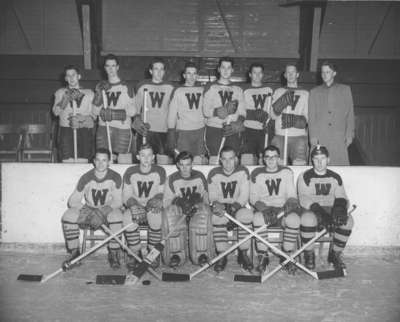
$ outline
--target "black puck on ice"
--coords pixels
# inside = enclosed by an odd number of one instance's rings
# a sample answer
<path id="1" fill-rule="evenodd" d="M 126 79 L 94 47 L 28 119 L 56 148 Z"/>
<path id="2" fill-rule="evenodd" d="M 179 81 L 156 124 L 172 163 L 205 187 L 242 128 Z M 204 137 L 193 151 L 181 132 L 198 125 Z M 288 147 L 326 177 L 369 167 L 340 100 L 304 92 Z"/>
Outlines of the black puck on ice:
<path id="1" fill-rule="evenodd" d="M 151 284 L 151 281 L 149 280 L 144 280 L 143 279 L 142 284 L 147 286 Z"/>

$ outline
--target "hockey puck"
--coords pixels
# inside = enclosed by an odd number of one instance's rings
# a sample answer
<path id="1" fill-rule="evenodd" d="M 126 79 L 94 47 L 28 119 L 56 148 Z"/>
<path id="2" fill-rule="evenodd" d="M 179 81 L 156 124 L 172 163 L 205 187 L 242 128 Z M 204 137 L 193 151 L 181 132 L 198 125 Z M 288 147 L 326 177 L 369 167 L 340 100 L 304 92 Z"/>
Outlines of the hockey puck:
<path id="1" fill-rule="evenodd" d="M 142 284 L 147 286 L 151 284 L 151 281 L 149 280 L 145 280 L 141 282 L 143 283 Z"/>

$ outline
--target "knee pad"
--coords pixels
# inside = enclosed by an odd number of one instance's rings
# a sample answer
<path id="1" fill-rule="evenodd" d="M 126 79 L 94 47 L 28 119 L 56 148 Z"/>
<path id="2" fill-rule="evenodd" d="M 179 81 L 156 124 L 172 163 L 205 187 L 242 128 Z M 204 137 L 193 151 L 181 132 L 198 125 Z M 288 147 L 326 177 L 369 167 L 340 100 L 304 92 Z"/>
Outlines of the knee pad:
<path id="1" fill-rule="evenodd" d="M 147 219 L 149 227 L 154 230 L 158 230 L 161 229 L 162 223 L 162 211 L 160 210 L 156 210 L 158 211 L 148 211 L 146 215 L 147 215 Z"/>
<path id="2" fill-rule="evenodd" d="M 300 226 L 300 216 L 297 214 L 293 212 L 285 216 L 283 220 L 282 221 L 282 225 L 283 227 L 287 227 L 293 229 L 298 229 Z"/>
<path id="3" fill-rule="evenodd" d="M 157 154 L 156 156 L 157 164 L 162 165 L 166 165 L 174 163 L 172 162 L 172 158 L 166 155 L 161 154 Z"/>
<path id="4" fill-rule="evenodd" d="M 252 165 L 256 165 L 257 163 L 257 159 L 253 154 L 247 153 L 246 154 L 242 154 L 241 157 L 240 163 L 243 165 L 251 166 Z"/>
<path id="5" fill-rule="evenodd" d="M 259 227 L 265 224 L 265 222 L 263 214 L 260 212 L 255 212 L 254 215 L 253 220 L 253 224 L 255 227 Z"/>
<path id="6" fill-rule="evenodd" d="M 198 259 L 201 254 L 205 254 L 210 260 L 214 255 L 214 250 L 213 233 L 211 215 L 211 211 L 205 207 L 200 207 L 198 211 L 194 214 L 190 221 L 189 226 L 189 247 L 190 255 L 191 259 L 194 264 L 199 264 Z"/>
<path id="7" fill-rule="evenodd" d="M 68 208 L 64 214 L 63 214 L 62 218 L 62 222 L 71 223 L 73 223 L 71 224 L 77 223 L 77 218 L 78 220 L 79 214 L 80 212 L 78 208 Z"/>
<path id="8" fill-rule="evenodd" d="M 188 253 L 187 238 L 187 231 L 186 220 L 181 221 L 180 225 L 176 225 L 183 215 L 181 209 L 174 205 L 172 205 L 165 209 L 162 218 L 162 235 L 164 239 L 172 232 L 170 236 L 166 242 L 163 252 L 163 257 L 164 263 L 168 265 L 171 257 L 175 254 L 179 256 L 181 260 L 181 266 L 185 261 Z"/>
<path id="9" fill-rule="evenodd" d="M 301 225 L 304 226 L 311 227 L 315 227 L 318 225 L 318 221 L 316 216 L 313 212 L 309 211 L 305 211 L 301 216 Z"/>
<path id="10" fill-rule="evenodd" d="M 247 224 L 252 223 L 253 221 L 254 215 L 252 211 L 250 209 L 246 208 L 242 208 L 238 210 L 235 215 L 235 218 L 242 223 Z"/>

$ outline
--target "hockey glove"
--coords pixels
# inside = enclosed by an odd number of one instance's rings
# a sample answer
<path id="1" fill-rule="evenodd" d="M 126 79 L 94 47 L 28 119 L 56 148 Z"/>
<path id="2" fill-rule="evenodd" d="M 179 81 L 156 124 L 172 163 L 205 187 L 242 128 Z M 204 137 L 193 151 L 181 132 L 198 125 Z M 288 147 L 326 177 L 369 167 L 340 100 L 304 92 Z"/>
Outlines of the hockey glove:
<path id="1" fill-rule="evenodd" d="M 243 207 L 237 202 L 235 202 L 230 204 L 226 203 L 225 206 L 227 213 L 231 215 L 232 216 L 234 216 L 239 209 Z"/>
<path id="2" fill-rule="evenodd" d="M 214 201 L 211 206 L 211 207 L 213 214 L 214 214 L 220 217 L 223 217 L 225 212 L 225 206 L 224 204 L 217 201 Z"/>
<path id="3" fill-rule="evenodd" d="M 247 110 L 246 113 L 246 119 L 248 120 L 252 120 L 264 123 L 267 121 L 268 117 L 268 113 L 261 109 L 256 109 L 258 110 Z"/>
<path id="4" fill-rule="evenodd" d="M 218 118 L 223 120 L 229 115 L 227 107 L 223 106 L 221 107 L 215 108 L 214 111 L 214 116 L 218 117 Z"/>
<path id="5" fill-rule="evenodd" d="M 346 225 L 348 220 L 347 205 L 347 200 L 343 198 L 335 198 L 333 206 L 331 212 L 332 213 L 332 217 L 335 223 L 335 225 L 339 226 Z"/>
<path id="6" fill-rule="evenodd" d="M 293 106 L 294 104 L 294 92 L 292 91 L 286 91 L 283 95 L 278 98 L 272 105 L 273 111 L 274 111 L 276 115 L 280 115 L 284 109 L 288 106 Z"/>
<path id="7" fill-rule="evenodd" d="M 156 212 L 160 212 L 163 206 L 162 194 L 159 194 L 148 200 L 145 208 L 147 212 L 152 211 Z"/>
<path id="8" fill-rule="evenodd" d="M 238 100 L 233 100 L 229 101 L 223 106 L 226 107 L 228 114 L 228 115 L 235 114 L 237 110 L 238 106 Z"/>
<path id="9" fill-rule="evenodd" d="M 80 124 L 80 128 L 93 128 L 94 126 L 94 122 L 93 118 L 89 115 L 83 115 L 79 114 L 76 116 L 78 116 Z"/>
<path id="10" fill-rule="evenodd" d="M 101 226 L 102 225 L 107 223 L 107 215 L 101 209 L 97 209 L 95 208 L 90 217 L 90 221 L 89 225 L 91 229 L 95 231 L 96 230 L 100 228 Z"/>
<path id="11" fill-rule="evenodd" d="M 109 122 L 113 120 L 125 121 L 127 116 L 126 113 L 127 112 L 123 109 L 118 109 L 102 108 L 100 111 L 100 118 L 105 122 Z"/>
<path id="12" fill-rule="evenodd" d="M 69 120 L 69 124 L 72 129 L 77 129 L 81 127 L 80 124 L 80 120 L 78 115 L 75 115 L 75 116 L 71 114 L 68 118 Z"/>
<path id="13" fill-rule="evenodd" d="M 306 127 L 307 123 L 307 122 L 306 118 L 302 115 L 298 115 L 282 113 L 282 129 L 289 128 L 294 128 L 303 129 Z"/>
<path id="14" fill-rule="evenodd" d="M 139 225 L 147 225 L 147 219 L 146 212 L 145 208 L 139 205 L 135 205 L 130 207 L 131 217 L 132 215 L 132 221 L 137 223 Z"/>
<path id="15" fill-rule="evenodd" d="M 150 128 L 150 126 L 148 123 L 144 123 L 140 115 L 139 114 L 135 116 L 133 121 L 132 126 L 136 132 L 140 134 L 142 136 L 146 137 Z"/>
<path id="16" fill-rule="evenodd" d="M 95 208 L 91 207 L 86 204 L 80 209 L 79 214 L 77 221 L 77 223 L 80 229 L 89 229 L 90 227 L 90 221 L 93 211 L 94 213 Z"/>
<path id="17" fill-rule="evenodd" d="M 181 208 L 182 212 L 185 216 L 191 217 L 193 215 L 193 211 L 195 210 L 192 203 L 190 202 L 189 197 L 176 197 L 172 203 Z"/>
<path id="18" fill-rule="evenodd" d="M 245 129 L 245 127 L 243 121 L 238 119 L 237 121 L 234 121 L 228 124 L 224 124 L 223 129 L 223 136 L 227 137 L 232 135 L 237 134 L 244 131 Z"/>
<path id="19" fill-rule="evenodd" d="M 310 210 L 317 216 L 318 220 L 319 230 L 324 227 L 329 231 L 332 231 L 334 222 L 333 221 L 332 216 L 318 203 L 314 203 L 310 206 Z"/>
<path id="20" fill-rule="evenodd" d="M 273 207 L 271 206 L 267 206 L 262 212 L 262 213 L 264 217 L 265 224 L 268 226 L 270 225 L 274 225 L 278 222 L 278 218 L 277 216 L 280 210 L 280 208 Z"/>
<path id="21" fill-rule="evenodd" d="M 288 198 L 283 207 L 284 211 L 284 212 L 286 215 L 293 212 L 298 213 L 300 208 L 300 205 L 297 199 L 295 198 Z"/>

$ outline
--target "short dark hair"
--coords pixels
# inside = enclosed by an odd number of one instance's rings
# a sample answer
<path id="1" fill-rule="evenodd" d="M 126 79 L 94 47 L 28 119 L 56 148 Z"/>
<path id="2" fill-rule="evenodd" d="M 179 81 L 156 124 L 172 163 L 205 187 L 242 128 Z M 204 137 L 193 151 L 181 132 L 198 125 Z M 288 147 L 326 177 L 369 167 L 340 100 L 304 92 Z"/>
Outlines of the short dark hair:
<path id="1" fill-rule="evenodd" d="M 157 57 L 155 57 L 155 59 L 154 57 L 149 65 L 149 70 L 153 69 L 154 65 L 154 64 L 159 63 L 163 64 L 165 70 L 166 68 L 166 64 L 164 59 Z"/>
<path id="2" fill-rule="evenodd" d="M 232 67 L 234 66 L 234 62 L 233 58 L 229 57 L 221 57 L 219 60 L 218 64 L 218 68 L 221 67 L 223 61 L 224 62 L 230 62 Z"/>
<path id="3" fill-rule="evenodd" d="M 111 155 L 110 151 L 106 148 L 97 148 L 95 151 L 95 155 L 98 154 L 105 154 L 107 155 L 109 160 L 111 159 Z"/>
<path id="4" fill-rule="evenodd" d="M 186 72 L 186 69 L 189 68 L 195 68 L 197 72 L 198 70 L 198 66 L 193 62 L 189 61 L 185 63 L 183 71 Z"/>
<path id="5" fill-rule="evenodd" d="M 79 67 L 78 67 L 75 65 L 71 64 L 64 67 L 64 75 L 66 75 L 66 72 L 69 70 L 74 70 L 78 73 L 76 74 L 80 74 L 80 70 Z"/>
<path id="6" fill-rule="evenodd" d="M 269 145 L 264 149 L 263 153 L 263 157 L 264 157 L 266 152 L 269 151 L 273 151 L 277 152 L 278 156 L 280 156 L 280 149 L 277 147 L 273 145 Z"/>
<path id="7" fill-rule="evenodd" d="M 153 152 L 154 154 L 154 150 L 152 146 L 148 143 L 145 143 L 141 145 L 140 146 L 137 151 L 138 153 L 143 150 L 147 149 L 151 149 Z"/>
<path id="8" fill-rule="evenodd" d="M 220 157 L 221 157 L 223 153 L 228 152 L 232 152 L 230 151 L 234 152 L 235 156 L 237 155 L 236 152 L 233 147 L 229 146 L 230 145 L 226 145 L 221 149 L 220 153 Z"/>
<path id="9" fill-rule="evenodd" d="M 115 60 L 116 64 L 119 65 L 119 59 L 116 55 L 112 54 L 108 54 L 104 57 L 104 61 L 103 66 L 105 66 L 106 62 L 109 60 Z"/>
<path id="10" fill-rule="evenodd" d="M 192 162 L 193 160 L 193 156 L 190 152 L 186 151 L 181 151 L 183 152 L 180 152 L 177 156 L 175 161 L 177 165 L 181 160 L 185 160 L 190 159 Z"/>
<path id="11" fill-rule="evenodd" d="M 327 66 L 332 70 L 335 72 L 337 71 L 337 65 L 333 63 L 330 61 L 326 61 L 328 60 L 324 61 L 323 61 L 321 65 L 321 70 L 323 66 Z"/>
<path id="12" fill-rule="evenodd" d="M 296 62 L 287 62 L 285 65 L 284 69 L 286 72 L 286 68 L 290 66 L 292 66 L 296 68 L 296 71 L 298 71 L 298 67 Z"/>
<path id="13" fill-rule="evenodd" d="M 251 73 L 253 68 L 261 68 L 263 72 L 264 70 L 264 65 L 262 63 L 254 62 L 256 63 L 252 63 L 249 68 L 249 73 Z"/>

